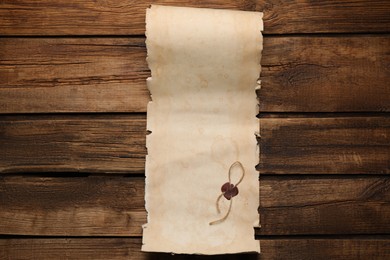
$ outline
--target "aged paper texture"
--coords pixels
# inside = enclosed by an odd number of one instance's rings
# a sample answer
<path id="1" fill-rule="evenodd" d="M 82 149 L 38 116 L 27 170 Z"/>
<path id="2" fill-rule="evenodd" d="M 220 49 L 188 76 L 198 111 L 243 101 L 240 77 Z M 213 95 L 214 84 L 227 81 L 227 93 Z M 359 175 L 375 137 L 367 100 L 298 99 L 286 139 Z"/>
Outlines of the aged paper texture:
<path id="1" fill-rule="evenodd" d="M 260 247 L 254 236 L 254 226 L 259 226 L 259 190 L 258 173 L 255 168 L 259 158 L 255 134 L 259 128 L 259 123 L 256 117 L 258 104 L 255 91 L 260 73 L 260 62 L 262 46 L 262 13 L 255 12 L 158 6 L 154 5 L 147 10 L 146 27 L 148 62 L 152 76 L 146 81 L 153 100 L 148 105 L 147 129 L 152 132 L 147 136 L 146 181 L 145 201 L 148 214 L 147 223 L 143 227 L 143 251 L 165 252 L 195 254 L 218 254 L 248 252 L 260 252 Z M 229 171 L 230 167 L 231 189 L 223 195 L 220 187 L 224 184 L 229 190 Z M 217 197 L 220 211 L 217 211 Z M 227 197 L 228 193 L 235 197 Z"/>

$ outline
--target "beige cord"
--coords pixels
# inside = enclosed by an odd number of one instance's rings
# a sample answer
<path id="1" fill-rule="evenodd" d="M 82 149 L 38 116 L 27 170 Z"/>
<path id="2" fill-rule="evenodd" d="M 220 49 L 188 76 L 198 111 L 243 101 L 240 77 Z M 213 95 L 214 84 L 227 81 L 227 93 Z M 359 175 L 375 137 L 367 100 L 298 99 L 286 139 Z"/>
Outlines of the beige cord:
<path id="1" fill-rule="evenodd" d="M 231 172 L 232 168 L 236 165 L 239 165 L 242 170 L 242 174 L 238 182 L 232 187 L 230 186 L 228 190 L 228 191 L 237 187 L 242 181 L 245 175 L 245 170 L 241 162 L 237 161 L 230 166 L 228 174 L 228 180 L 229 180 L 228 184 L 231 185 Z M 217 220 L 210 222 L 209 225 L 213 225 L 221 223 L 225 220 L 226 220 L 229 215 L 231 211 L 232 206 L 232 202 L 234 195 L 228 200 L 230 200 L 230 204 L 227 213 L 223 217 Z M 217 197 L 216 204 L 217 213 L 219 214 L 221 213 L 219 205 L 220 198 L 221 199 L 227 191 L 226 191 L 224 192 L 223 192 Z M 224 186 L 226 184 L 225 182 Z"/>

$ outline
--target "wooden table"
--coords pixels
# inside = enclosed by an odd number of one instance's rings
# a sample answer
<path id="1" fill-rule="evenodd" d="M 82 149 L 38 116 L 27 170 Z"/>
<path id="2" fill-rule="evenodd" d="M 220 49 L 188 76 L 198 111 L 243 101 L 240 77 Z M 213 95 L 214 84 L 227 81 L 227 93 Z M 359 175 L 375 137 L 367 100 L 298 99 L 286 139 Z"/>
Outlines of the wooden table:
<path id="1" fill-rule="evenodd" d="M 145 82 L 150 73 L 145 60 L 144 11 L 151 1 L 98 0 L 94 1 L 68 0 L 2 0 L 0 7 L 0 259 L 169 259 L 174 257 L 168 255 L 141 253 L 141 225 L 147 221 L 144 206 L 144 176 L 146 120 L 146 107 L 149 97 Z M 247 259 L 390 259 L 390 65 L 390 2 L 385 0 L 319 1 L 289 0 L 217 1 L 195 1 L 174 0 L 153 2 L 175 5 L 264 11 L 265 17 L 262 88 L 258 93 L 260 100 L 260 187 L 261 201 L 259 210 L 263 227 L 255 232 L 262 245 L 262 256 L 248 255 Z M 242 259 L 234 255 L 227 259 Z"/>

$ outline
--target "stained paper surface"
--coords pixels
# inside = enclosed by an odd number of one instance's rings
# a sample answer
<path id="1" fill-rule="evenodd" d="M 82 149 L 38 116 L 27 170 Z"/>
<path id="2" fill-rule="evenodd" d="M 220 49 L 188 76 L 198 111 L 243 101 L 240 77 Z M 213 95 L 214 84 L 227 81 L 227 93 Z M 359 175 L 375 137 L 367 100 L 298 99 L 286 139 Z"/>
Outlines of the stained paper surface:
<path id="1" fill-rule="evenodd" d="M 259 159 L 255 133 L 259 131 L 259 123 L 256 117 L 258 104 L 255 91 L 260 73 L 260 62 L 262 46 L 262 13 L 227 10 L 153 6 L 147 10 L 146 25 L 148 61 L 152 76 L 146 81 L 153 100 L 148 104 L 147 129 L 152 132 L 147 136 L 146 181 L 145 201 L 148 214 L 147 223 L 143 227 L 143 251 L 201 254 L 218 254 L 260 251 L 259 242 L 254 237 L 254 227 L 259 225 L 259 191 L 258 172 L 254 169 Z M 222 213 L 217 212 L 216 201 L 221 192 L 221 186 L 228 181 L 229 168 L 237 161 L 243 165 L 245 172 L 241 183 L 237 187 L 240 193 L 231 199 L 232 203 L 230 212 L 225 220 L 213 225 L 209 223 L 223 217 L 228 210 L 230 201 L 222 197 L 219 204 Z M 243 173 L 238 169 L 233 169 L 230 182 L 235 184 Z"/>

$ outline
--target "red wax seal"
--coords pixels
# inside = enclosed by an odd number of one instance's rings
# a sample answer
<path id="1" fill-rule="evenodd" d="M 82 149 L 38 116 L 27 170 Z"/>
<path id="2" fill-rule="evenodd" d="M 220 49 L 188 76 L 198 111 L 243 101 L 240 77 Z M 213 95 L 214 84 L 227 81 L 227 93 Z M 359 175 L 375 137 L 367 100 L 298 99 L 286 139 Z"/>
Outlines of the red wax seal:
<path id="1" fill-rule="evenodd" d="M 234 185 L 228 182 L 224 184 L 223 184 L 221 188 L 223 195 L 227 200 L 229 200 L 235 196 L 238 195 L 239 192 L 237 186 Z"/>

